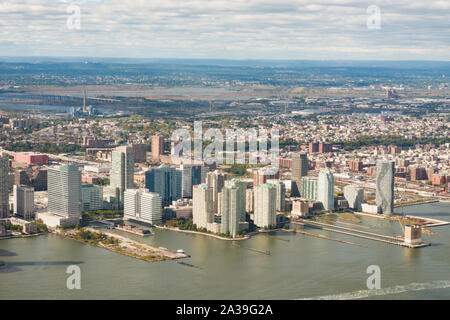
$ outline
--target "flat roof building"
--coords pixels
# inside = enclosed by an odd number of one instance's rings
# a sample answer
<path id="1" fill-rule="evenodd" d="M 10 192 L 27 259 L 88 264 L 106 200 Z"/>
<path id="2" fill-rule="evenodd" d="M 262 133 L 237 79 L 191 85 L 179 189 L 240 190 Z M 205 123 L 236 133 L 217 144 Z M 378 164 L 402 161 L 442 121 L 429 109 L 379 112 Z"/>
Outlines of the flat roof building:
<path id="1" fill-rule="evenodd" d="M 74 216 L 81 216 L 81 173 L 75 165 L 63 165 L 58 167 L 50 167 L 47 174 L 48 182 L 48 211 L 53 214 L 65 217 Z"/>

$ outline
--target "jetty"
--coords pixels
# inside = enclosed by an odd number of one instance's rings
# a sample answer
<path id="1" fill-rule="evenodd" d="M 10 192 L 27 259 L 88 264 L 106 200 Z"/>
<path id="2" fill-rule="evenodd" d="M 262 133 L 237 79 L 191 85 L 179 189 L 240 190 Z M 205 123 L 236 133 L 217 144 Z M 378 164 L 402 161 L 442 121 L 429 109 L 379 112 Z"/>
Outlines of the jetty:
<path id="1" fill-rule="evenodd" d="M 237 244 L 233 243 L 232 245 L 236 247 L 242 248 L 245 249 L 259 253 L 267 255 L 270 255 L 271 254 L 270 251 L 266 250 L 262 250 L 248 247 L 241 246 Z"/>
<path id="2" fill-rule="evenodd" d="M 429 244 L 424 242 L 415 244 L 407 243 L 405 242 L 403 237 L 399 236 L 397 237 L 374 233 L 355 229 L 346 227 L 338 226 L 310 220 L 301 219 L 298 221 L 292 222 L 290 223 L 297 224 L 317 228 L 324 230 L 338 233 L 355 237 L 381 242 L 402 246 L 410 248 L 417 248 L 422 247 L 429 246 Z"/>
<path id="3" fill-rule="evenodd" d="M 328 237 L 320 234 L 312 233 L 300 230 L 297 230 L 296 232 L 301 234 L 319 238 L 333 241 L 347 244 L 361 247 L 365 247 L 360 244 L 342 240 Z"/>

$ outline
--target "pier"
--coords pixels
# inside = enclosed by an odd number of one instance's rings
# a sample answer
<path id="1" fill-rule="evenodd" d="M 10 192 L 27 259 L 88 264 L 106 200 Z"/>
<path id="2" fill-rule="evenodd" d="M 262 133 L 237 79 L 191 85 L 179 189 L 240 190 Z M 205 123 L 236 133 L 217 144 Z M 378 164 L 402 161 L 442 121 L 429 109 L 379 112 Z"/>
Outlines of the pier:
<path id="1" fill-rule="evenodd" d="M 396 208 L 412 206 L 426 204 L 432 203 L 436 203 L 440 202 L 440 200 L 434 199 L 435 200 L 419 201 L 413 202 L 401 204 L 395 204 L 394 207 Z"/>
<path id="2" fill-rule="evenodd" d="M 292 222 L 290 223 L 314 227 L 324 230 L 339 233 L 346 235 L 357 237 L 370 240 L 382 242 L 410 248 L 416 248 L 428 246 L 430 245 L 426 243 L 412 244 L 406 243 L 401 236 L 397 237 L 389 236 L 355 229 L 332 225 L 315 221 L 301 219 L 300 222 Z"/>
<path id="3" fill-rule="evenodd" d="M 290 242 L 290 241 L 289 239 L 285 239 L 280 237 L 274 236 L 269 234 L 269 237 L 277 240 L 288 242 Z"/>
<path id="4" fill-rule="evenodd" d="M 270 255 L 271 254 L 270 251 L 266 250 L 262 250 L 248 247 L 241 246 L 237 244 L 233 244 L 235 243 L 231 244 L 236 247 L 237 247 L 245 249 L 259 253 L 267 255 Z"/>
<path id="5" fill-rule="evenodd" d="M 361 247 L 365 247 L 360 244 L 342 240 L 338 239 L 330 238 L 326 236 L 314 233 L 312 233 L 300 230 L 297 230 L 296 232 L 301 234 L 315 237 L 319 238 L 333 241 L 347 244 Z"/>
<path id="6" fill-rule="evenodd" d="M 151 235 L 151 232 L 149 230 L 145 229 L 142 229 L 132 226 L 118 225 L 114 227 L 114 229 L 119 230 L 126 232 L 131 233 L 142 236 L 147 236 Z"/>

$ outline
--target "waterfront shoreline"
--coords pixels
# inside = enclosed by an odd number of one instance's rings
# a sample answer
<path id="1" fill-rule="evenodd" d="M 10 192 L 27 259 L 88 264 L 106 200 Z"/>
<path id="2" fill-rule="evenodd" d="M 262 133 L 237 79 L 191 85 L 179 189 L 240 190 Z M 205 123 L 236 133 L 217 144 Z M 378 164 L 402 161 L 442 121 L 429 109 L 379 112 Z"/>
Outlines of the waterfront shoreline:
<path id="1" fill-rule="evenodd" d="M 187 230 L 183 230 L 178 228 L 173 228 L 164 226 L 160 226 L 154 225 L 153 227 L 157 228 L 157 229 L 174 231 L 179 232 L 191 234 L 198 234 L 207 236 L 215 238 L 219 240 L 232 241 L 239 241 L 248 240 L 255 235 L 267 233 L 279 231 L 284 232 L 296 232 L 291 230 L 282 228 L 255 231 L 248 233 L 243 237 L 241 238 L 226 238 L 215 234 L 202 232 L 200 231 Z"/>
<path id="2" fill-rule="evenodd" d="M 189 258 L 190 255 L 183 253 L 177 253 L 165 248 L 157 247 L 151 245 L 146 243 L 142 243 L 120 235 L 118 234 L 107 232 L 100 232 L 109 237 L 120 240 L 125 246 L 119 248 L 111 247 L 99 242 L 94 244 L 89 242 L 84 241 L 80 239 L 77 239 L 64 232 L 58 231 L 55 234 L 67 239 L 74 240 L 81 243 L 104 249 L 137 259 L 146 261 L 151 262 Z M 146 255 L 131 252 L 131 246 L 142 248 L 149 251 Z M 86 228 L 86 230 L 91 232 L 100 233 L 99 231 L 91 228 Z"/>
<path id="3" fill-rule="evenodd" d="M 298 230 L 363 245 L 358 246 L 307 235 L 275 232 L 253 237 L 248 242 L 234 242 L 219 241 L 209 238 L 155 229 L 155 237 L 145 240 L 140 237 L 112 230 L 137 241 L 148 241 L 154 245 L 174 249 L 182 248 L 193 256 L 188 259 L 171 260 L 154 264 L 129 258 L 90 246 L 81 246 L 76 242 L 55 236 L 30 238 L 29 240 L 11 239 L 0 243 L 0 249 L 5 250 L 0 259 L 7 264 L 0 274 L 2 285 L 1 296 L 7 299 L 15 298 L 20 299 L 52 299 L 56 296 L 60 299 L 143 299 L 195 299 L 233 297 L 240 299 L 250 299 L 256 295 L 262 299 L 322 296 L 344 292 L 355 292 L 365 285 L 367 277 L 366 272 L 368 265 L 376 264 L 391 276 L 384 278 L 383 286 L 390 287 L 412 283 L 426 283 L 439 279 L 450 279 L 449 256 L 444 253 L 450 238 L 450 228 L 441 226 L 437 240 L 440 244 L 416 250 L 308 228 Z M 434 298 L 442 299 L 449 296 L 450 289 L 434 289 L 385 296 L 389 298 L 406 299 Z M 65 273 L 67 266 L 81 261 L 81 290 L 66 290 L 65 281 L 69 275 Z M 405 214 L 427 213 L 432 218 L 437 218 L 444 213 L 450 212 L 450 204 L 440 205 L 427 204 L 421 208 L 405 210 Z M 363 223 L 380 228 L 379 232 L 390 235 L 391 227 L 399 231 L 397 222 L 390 226 L 382 220 L 364 219 Z M 302 277 L 282 277 L 279 272 L 269 272 L 273 270 L 282 270 L 284 274 L 295 275 L 301 270 Z M 242 278 L 246 278 L 249 288 L 242 290 Z M 278 241 L 273 236 L 291 240 L 289 242 Z M 309 285 L 315 282 L 313 290 Z M 258 249 L 260 253 L 250 249 Z M 271 255 L 263 254 L 270 251 Z"/>
<path id="4" fill-rule="evenodd" d="M 403 215 L 399 213 L 395 213 L 391 215 L 387 216 L 383 214 L 379 214 L 360 212 L 354 211 L 353 213 L 357 215 L 372 217 L 381 219 L 390 220 L 396 220 L 391 217 L 393 216 L 402 217 L 414 219 L 420 219 L 426 222 L 427 224 L 422 226 L 425 227 L 433 227 L 440 226 L 449 225 L 450 223 L 449 221 L 442 220 L 425 217 L 418 215 L 417 216 L 411 215 Z M 434 203 L 449 203 L 449 202 L 441 200 L 434 200 L 432 201 L 431 201 L 416 203 L 409 205 L 404 205 L 408 207 L 424 205 Z"/>
<path id="5" fill-rule="evenodd" d="M 238 241 L 247 240 L 251 238 L 252 237 L 248 234 L 241 238 L 230 238 L 222 237 L 218 235 L 210 233 L 200 232 L 202 231 L 186 230 L 181 230 L 183 229 L 169 227 L 163 226 L 154 225 L 153 227 L 154 227 L 158 229 L 167 230 L 185 233 L 192 234 L 198 234 L 207 236 L 215 238 L 220 240 L 233 241 Z"/>
<path id="6" fill-rule="evenodd" d="M 444 200 L 434 199 L 432 200 L 428 200 L 415 202 L 411 202 L 407 203 L 394 205 L 394 208 L 399 208 L 412 206 L 417 205 L 427 204 L 432 203 L 437 203 L 442 201 Z"/>
<path id="7" fill-rule="evenodd" d="M 27 238 L 37 237 L 43 235 L 48 234 L 50 233 L 44 232 L 43 233 L 39 233 L 23 235 L 18 235 L 4 236 L 0 237 L 0 240 L 12 239 Z"/>

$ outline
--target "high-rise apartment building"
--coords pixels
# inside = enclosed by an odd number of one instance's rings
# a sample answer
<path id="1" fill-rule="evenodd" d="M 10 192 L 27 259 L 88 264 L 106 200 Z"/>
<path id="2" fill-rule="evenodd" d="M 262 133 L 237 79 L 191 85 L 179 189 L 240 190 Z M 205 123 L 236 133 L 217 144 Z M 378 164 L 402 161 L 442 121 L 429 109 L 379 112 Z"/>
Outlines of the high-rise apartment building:
<path id="1" fill-rule="evenodd" d="M 286 188 L 284 183 L 280 181 L 274 185 L 276 189 L 276 210 L 284 212 L 286 209 L 285 200 Z"/>
<path id="2" fill-rule="evenodd" d="M 92 184 L 82 184 L 81 187 L 82 209 L 82 211 L 90 211 L 99 210 L 103 209 L 103 188 L 100 186 L 96 186 Z"/>
<path id="3" fill-rule="evenodd" d="M 317 142 L 310 142 L 308 148 L 309 146 L 309 153 L 311 154 L 319 152 L 319 143 Z"/>
<path id="4" fill-rule="evenodd" d="M 253 180 L 253 187 L 266 183 L 268 179 L 279 179 L 279 171 L 273 172 L 273 170 L 269 168 L 257 168 L 259 169 L 254 169 L 252 170 Z"/>
<path id="5" fill-rule="evenodd" d="M 3 156 L 0 156 L 0 218 L 8 218 L 9 216 L 9 195 L 8 170 L 9 172 L 8 158 Z"/>
<path id="6" fill-rule="evenodd" d="M 306 153 L 295 153 L 292 155 L 291 168 L 292 175 L 291 196 L 294 197 L 300 197 L 301 193 L 301 178 L 307 176 L 308 172 L 309 166 L 308 158 Z"/>
<path id="7" fill-rule="evenodd" d="M 13 188 L 14 210 L 13 209 L 14 214 L 22 217 L 27 220 L 33 218 L 34 210 L 34 189 L 31 187 L 20 185 L 14 185 Z"/>
<path id="8" fill-rule="evenodd" d="M 392 214 L 394 211 L 394 184 L 395 162 L 393 161 L 377 161 L 376 174 L 376 204 L 381 207 L 382 214 Z"/>
<path id="9" fill-rule="evenodd" d="M 427 180 L 427 173 L 425 168 L 421 167 L 411 167 L 410 170 L 410 177 L 411 181 Z"/>
<path id="10" fill-rule="evenodd" d="M 247 183 L 237 178 L 232 178 L 234 179 L 225 182 L 225 185 L 228 185 L 236 187 L 238 191 L 238 207 L 239 205 L 238 213 L 239 221 L 243 222 L 246 221 L 246 213 L 245 209 L 246 207 L 245 203 L 246 199 L 246 195 Z"/>
<path id="11" fill-rule="evenodd" d="M 309 152 L 310 154 L 315 153 L 325 153 L 332 152 L 332 145 L 321 142 L 315 142 L 313 143 L 309 143 Z"/>
<path id="12" fill-rule="evenodd" d="M 295 180 L 300 180 L 302 177 L 307 176 L 309 167 L 308 162 L 307 154 L 305 153 L 294 153 L 292 156 L 291 171 L 292 169 L 292 179 Z"/>
<path id="13" fill-rule="evenodd" d="M 164 137 L 160 135 L 155 135 L 153 136 L 152 137 L 152 142 L 151 146 L 152 150 L 152 158 L 155 160 L 159 160 L 161 155 L 165 154 L 164 153 Z"/>
<path id="14" fill-rule="evenodd" d="M 262 228 L 276 225 L 276 217 L 277 195 L 277 191 L 275 186 L 271 184 L 262 184 L 254 189 L 254 197 L 255 202 L 254 207 L 254 224 L 257 226 Z"/>
<path id="15" fill-rule="evenodd" d="M 162 203 L 160 195 L 156 193 L 147 191 L 146 189 L 127 189 L 124 193 L 124 217 L 130 219 L 144 222 L 152 224 L 162 223 Z"/>
<path id="16" fill-rule="evenodd" d="M 81 216 L 81 173 L 75 165 L 63 165 L 58 167 L 50 167 L 47 174 L 48 182 L 47 181 L 48 189 L 48 211 L 53 214 L 65 217 L 77 216 Z"/>
<path id="17" fill-rule="evenodd" d="M 324 170 L 319 172 L 318 180 L 317 195 L 317 200 L 321 202 L 325 210 L 334 210 L 334 177 L 331 171 Z"/>
<path id="18" fill-rule="evenodd" d="M 348 203 L 349 207 L 350 208 L 355 210 L 360 211 L 362 210 L 362 206 L 361 206 L 364 200 L 364 189 L 355 185 L 348 185 L 344 187 L 344 196 Z"/>
<path id="19" fill-rule="evenodd" d="M 143 190 L 137 189 L 127 189 L 124 193 L 124 217 L 127 218 L 139 218 L 140 216 L 140 195 L 142 191 Z"/>
<path id="20" fill-rule="evenodd" d="M 140 218 L 144 221 L 154 225 L 162 222 L 162 203 L 161 198 L 159 194 L 153 192 L 149 192 L 146 190 L 144 190 L 141 195 L 141 202 L 140 207 L 141 211 L 140 214 Z"/>
<path id="21" fill-rule="evenodd" d="M 212 199 L 213 203 L 213 209 L 214 213 L 218 213 L 218 195 L 221 191 L 225 184 L 225 181 L 227 177 L 227 175 L 217 170 L 216 171 L 210 172 L 207 173 L 206 184 L 207 182 L 208 187 L 212 189 L 213 197 Z"/>
<path id="22" fill-rule="evenodd" d="M 255 187 L 261 184 L 262 184 L 266 183 L 267 179 L 266 175 L 263 174 L 260 170 L 261 169 L 254 169 L 252 170 L 253 180 L 253 187 Z"/>
<path id="23" fill-rule="evenodd" d="M 363 162 L 359 160 L 350 160 L 349 163 L 349 168 L 352 172 L 353 171 L 359 172 L 363 170 Z"/>
<path id="24" fill-rule="evenodd" d="M 254 190 L 249 188 L 250 189 L 246 189 L 246 212 L 254 212 Z"/>
<path id="25" fill-rule="evenodd" d="M 116 147 L 112 152 L 112 166 L 110 176 L 110 184 L 111 188 L 115 188 L 119 190 L 119 196 L 118 203 L 123 206 L 124 194 L 125 189 L 134 189 L 134 153 L 132 147 L 126 146 Z"/>
<path id="26" fill-rule="evenodd" d="M 302 198 L 309 200 L 317 200 L 318 182 L 317 178 L 311 177 L 303 177 L 302 176 L 301 193 Z"/>
<path id="27" fill-rule="evenodd" d="M 331 144 L 327 144 L 322 142 L 319 143 L 319 148 L 318 152 L 321 153 L 325 153 L 332 152 L 332 146 Z"/>
<path id="28" fill-rule="evenodd" d="M 214 223 L 213 196 L 213 189 L 209 187 L 205 184 L 201 184 L 193 187 L 193 223 L 199 228 L 207 228 L 209 223 Z"/>
<path id="29" fill-rule="evenodd" d="M 239 190 L 236 186 L 232 185 L 226 185 L 222 190 L 220 199 L 221 209 L 221 224 L 220 229 L 221 233 L 226 234 L 231 234 L 234 238 L 239 231 Z"/>
<path id="30" fill-rule="evenodd" d="M 182 198 L 192 198 L 192 190 L 193 186 L 198 185 L 202 183 L 202 165 L 184 164 L 179 167 L 182 173 Z"/>
<path id="31" fill-rule="evenodd" d="M 131 143 L 133 144 L 128 145 L 132 147 L 134 156 L 134 162 L 139 163 L 145 162 L 147 157 L 147 145 L 142 143 Z"/>
<path id="32" fill-rule="evenodd" d="M 171 202 L 182 198 L 182 171 L 170 167 L 165 164 L 163 164 L 157 168 L 154 168 L 149 171 L 145 173 L 145 187 L 151 192 L 157 193 L 161 196 L 162 200 L 163 206 L 167 206 L 171 204 Z"/>

